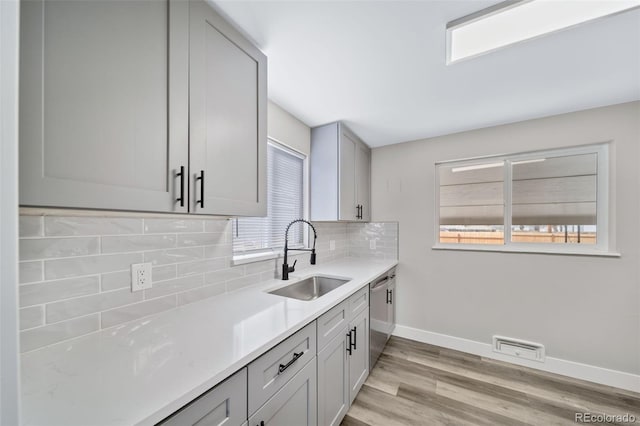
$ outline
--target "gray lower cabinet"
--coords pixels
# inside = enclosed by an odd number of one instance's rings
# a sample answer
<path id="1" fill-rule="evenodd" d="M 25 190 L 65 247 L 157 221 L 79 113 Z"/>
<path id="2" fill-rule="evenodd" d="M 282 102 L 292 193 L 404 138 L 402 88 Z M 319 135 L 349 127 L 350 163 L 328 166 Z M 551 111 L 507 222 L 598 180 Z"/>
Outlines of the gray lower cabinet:
<path id="1" fill-rule="evenodd" d="M 357 394 L 364 383 L 369 373 L 369 310 L 366 309 L 361 312 L 351 321 L 349 331 L 351 335 L 350 339 L 351 343 L 351 352 L 349 356 L 349 384 L 350 402 L 353 402 Z"/>
<path id="2" fill-rule="evenodd" d="M 20 90 L 20 205 L 27 206 L 266 216 L 266 158 L 267 140 L 266 117 L 266 57 L 223 19 L 203 0 L 112 1 L 24 0 L 21 4 Z"/>
<path id="3" fill-rule="evenodd" d="M 316 358 L 314 357 L 290 380 L 278 390 L 276 394 L 249 418 L 249 426 L 317 426 L 317 398 L 316 375 Z"/>
<path id="4" fill-rule="evenodd" d="M 246 424 L 247 416 L 247 369 L 244 368 L 238 372 L 198 398 L 159 424 L 163 426 L 238 426 Z"/>
<path id="5" fill-rule="evenodd" d="M 351 402 L 349 388 L 349 358 L 348 351 L 350 350 L 347 335 L 347 326 L 340 328 L 340 333 L 319 352 L 317 356 L 318 368 L 318 424 L 321 426 L 328 425 L 335 426 L 339 425 L 349 408 Z"/>
<path id="6" fill-rule="evenodd" d="M 319 426 L 339 425 L 369 373 L 369 287 L 365 286 L 346 300 L 325 313 L 317 319 L 318 339 L 318 422 Z"/>

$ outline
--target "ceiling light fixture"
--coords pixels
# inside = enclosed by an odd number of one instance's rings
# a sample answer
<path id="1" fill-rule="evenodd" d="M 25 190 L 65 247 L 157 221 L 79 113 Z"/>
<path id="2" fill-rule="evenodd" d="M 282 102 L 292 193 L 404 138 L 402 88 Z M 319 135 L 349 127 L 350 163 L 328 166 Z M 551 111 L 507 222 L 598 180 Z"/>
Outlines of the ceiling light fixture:
<path id="1" fill-rule="evenodd" d="M 500 48 L 571 27 L 583 23 L 639 7 L 640 0 L 509 0 L 448 23 L 446 28 L 447 46 L 447 65 L 490 52 Z"/>

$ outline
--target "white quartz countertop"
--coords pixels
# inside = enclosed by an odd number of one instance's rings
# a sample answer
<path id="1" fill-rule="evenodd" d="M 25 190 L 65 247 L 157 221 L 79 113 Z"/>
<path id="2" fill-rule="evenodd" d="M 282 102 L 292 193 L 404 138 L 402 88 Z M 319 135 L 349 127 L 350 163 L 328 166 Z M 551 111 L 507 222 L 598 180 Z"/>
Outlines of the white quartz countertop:
<path id="1" fill-rule="evenodd" d="M 24 425 L 114 425 L 155 424 L 223 380 L 287 337 L 294 333 L 395 265 L 398 261 L 347 260 L 317 266 L 291 274 L 289 281 L 272 280 L 231 293 L 218 296 L 162 313 L 24 354 L 21 359 L 22 389 L 22 420 Z M 265 293 L 314 274 L 351 278 L 350 282 L 313 301 L 301 301 Z"/>

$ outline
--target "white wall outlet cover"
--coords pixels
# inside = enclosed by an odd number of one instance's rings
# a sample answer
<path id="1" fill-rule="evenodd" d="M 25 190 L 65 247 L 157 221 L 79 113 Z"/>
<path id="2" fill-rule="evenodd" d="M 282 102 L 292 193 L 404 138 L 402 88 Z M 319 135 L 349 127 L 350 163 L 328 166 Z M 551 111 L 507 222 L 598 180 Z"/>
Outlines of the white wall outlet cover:
<path id="1" fill-rule="evenodd" d="M 131 264 L 131 291 L 134 292 L 142 290 L 152 288 L 152 263 L 140 263 L 138 264 Z"/>
<path id="2" fill-rule="evenodd" d="M 369 246 L 371 250 L 375 250 L 376 248 L 376 241 L 375 239 L 371 239 L 369 242 Z"/>
<path id="3" fill-rule="evenodd" d="M 330 251 L 334 251 L 336 247 L 335 246 L 335 240 L 330 240 L 329 243 L 330 248 L 329 246 Z"/>

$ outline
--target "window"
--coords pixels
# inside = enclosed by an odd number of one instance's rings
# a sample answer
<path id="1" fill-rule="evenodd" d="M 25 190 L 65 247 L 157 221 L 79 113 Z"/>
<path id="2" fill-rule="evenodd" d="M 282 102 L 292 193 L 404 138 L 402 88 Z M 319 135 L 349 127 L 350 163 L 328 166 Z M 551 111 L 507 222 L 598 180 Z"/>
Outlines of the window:
<path id="1" fill-rule="evenodd" d="M 436 164 L 437 189 L 437 247 L 492 246 L 515 251 L 607 251 L 607 218 L 608 196 L 607 144 L 572 148 L 440 163 Z"/>
<path id="2" fill-rule="evenodd" d="M 284 235 L 286 227 L 292 220 L 304 217 L 305 180 L 305 156 L 272 141 L 269 141 L 267 153 L 267 206 L 268 212 L 266 217 L 237 218 L 233 220 L 233 252 L 235 256 L 272 252 L 284 246 Z M 304 245 L 305 241 L 302 224 L 296 224 L 289 230 L 289 243 L 292 247 Z"/>

